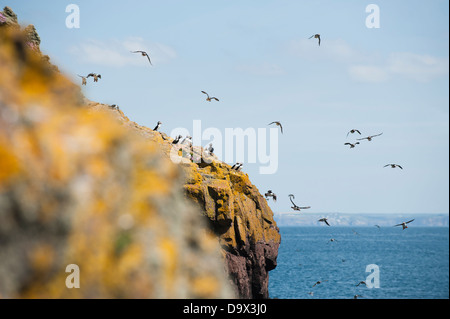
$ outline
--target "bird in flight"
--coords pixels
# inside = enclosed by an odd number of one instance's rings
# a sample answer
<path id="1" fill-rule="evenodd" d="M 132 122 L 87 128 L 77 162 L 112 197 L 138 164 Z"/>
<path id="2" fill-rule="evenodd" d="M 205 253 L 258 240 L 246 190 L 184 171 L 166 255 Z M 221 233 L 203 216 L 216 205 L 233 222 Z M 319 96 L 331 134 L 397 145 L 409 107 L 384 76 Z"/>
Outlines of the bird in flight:
<path id="1" fill-rule="evenodd" d="M 318 281 L 311 287 L 315 287 L 315 286 L 320 284 L 324 282 L 327 282 L 329 280 L 324 280 L 322 281 Z"/>
<path id="2" fill-rule="evenodd" d="M 359 133 L 357 134 L 361 135 L 360 131 L 356 129 L 354 129 L 350 130 L 347 134 L 347 138 L 349 134 Z"/>
<path id="3" fill-rule="evenodd" d="M 101 74 L 89 73 L 91 74 L 88 74 L 86 78 L 92 77 L 94 78 L 94 82 L 98 82 L 98 79 L 101 79 Z"/>
<path id="4" fill-rule="evenodd" d="M 343 145 L 349 145 L 350 147 L 350 149 L 357 147 L 355 146 L 361 143 L 357 142 L 355 143 L 351 144 L 353 143 L 346 143 Z"/>
<path id="5" fill-rule="evenodd" d="M 129 51 L 132 53 L 139 53 L 143 56 L 147 57 L 147 58 L 149 62 L 151 66 L 152 64 L 152 63 L 149 56 L 147 52 L 143 51 Z"/>
<path id="6" fill-rule="evenodd" d="M 312 35 L 309 39 L 316 38 L 314 39 L 318 39 L 318 44 L 320 47 L 321 42 L 321 39 L 320 34 L 314 34 L 316 35 Z"/>
<path id="7" fill-rule="evenodd" d="M 363 140 L 368 139 L 366 140 L 370 141 L 375 137 L 382 135 L 384 133 L 380 133 L 380 134 L 369 136 L 364 138 L 358 139 L 356 140 Z"/>
<path id="8" fill-rule="evenodd" d="M 397 164 L 388 164 L 383 167 L 386 167 L 391 166 L 391 168 L 396 168 L 397 167 L 401 169 L 403 169 L 402 166 L 401 166 Z"/>
<path id="9" fill-rule="evenodd" d="M 273 190 L 268 190 L 267 194 L 266 192 L 265 195 L 266 199 L 269 199 L 267 198 L 272 197 L 273 201 L 276 202 L 277 198 L 276 194 L 271 191 Z"/>
<path id="10" fill-rule="evenodd" d="M 292 199 L 294 198 L 295 200 L 295 196 L 292 194 L 289 195 L 290 200 L 293 205 L 292 209 L 296 211 L 301 211 L 303 209 L 308 209 L 312 208 L 310 206 L 304 207 L 300 207 L 295 204 Z"/>
<path id="11" fill-rule="evenodd" d="M 280 127 L 282 135 L 283 133 L 283 129 L 282 125 L 279 121 L 275 121 L 267 125 L 277 124 L 276 125 Z"/>
<path id="12" fill-rule="evenodd" d="M 323 222 L 327 225 L 330 226 L 329 222 L 328 224 L 328 219 L 326 218 L 322 218 L 317 221 L 321 222 Z"/>
<path id="13" fill-rule="evenodd" d="M 219 99 L 215 97 L 210 97 L 208 93 L 204 91 L 200 91 L 204 94 L 207 95 L 206 101 L 211 102 L 213 100 L 219 101 Z"/>
<path id="14" fill-rule="evenodd" d="M 364 285 L 367 286 L 366 282 L 364 281 L 360 281 L 356 286 Z"/>
<path id="15" fill-rule="evenodd" d="M 156 126 L 153 130 L 154 131 L 158 131 L 162 124 L 161 120 L 160 122 L 159 120 Z"/>
<path id="16" fill-rule="evenodd" d="M 382 228 L 378 225 L 374 225 L 374 227 L 377 227 L 378 229 Z"/>
<path id="17" fill-rule="evenodd" d="M 412 222 L 416 219 L 412 219 L 412 220 L 405 222 L 395 225 L 394 226 L 394 227 L 398 226 L 402 226 L 402 228 L 403 230 L 409 227 L 405 225 Z"/>
<path id="18" fill-rule="evenodd" d="M 82 78 L 82 85 L 87 85 L 87 78 L 85 76 L 77 75 Z"/>

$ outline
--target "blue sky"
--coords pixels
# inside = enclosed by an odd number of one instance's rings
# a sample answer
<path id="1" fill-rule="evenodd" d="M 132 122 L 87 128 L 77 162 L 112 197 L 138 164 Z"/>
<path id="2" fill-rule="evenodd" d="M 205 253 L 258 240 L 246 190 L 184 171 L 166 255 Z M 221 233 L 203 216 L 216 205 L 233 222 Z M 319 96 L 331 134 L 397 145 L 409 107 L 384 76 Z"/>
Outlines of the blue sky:
<path id="1" fill-rule="evenodd" d="M 103 80 L 83 88 L 86 97 L 95 101 L 119 105 L 128 117 L 142 125 L 153 127 L 160 119 L 164 124 L 162 130 L 167 133 L 180 126 L 192 130 L 193 120 L 202 120 L 202 128 L 266 128 L 271 121 L 282 121 L 285 133 L 279 136 L 279 169 L 274 175 L 259 175 L 259 164 L 246 164 L 244 170 L 262 193 L 271 188 L 279 196 L 278 203 L 269 203 L 275 212 L 290 211 L 289 193 L 295 194 L 297 205 L 312 205 L 311 212 L 377 213 L 448 213 L 449 209 L 449 72 L 449 1 L 278 1 L 174 1 L 83 1 L 35 1 L 15 0 L 11 3 L 1 0 L 1 6 L 10 5 L 24 24 L 33 23 L 42 39 L 41 49 L 74 81 L 80 81 L 75 74 L 100 73 Z M 354 136 L 346 137 L 347 132 L 355 127 L 365 136 L 384 132 L 371 142 L 363 141 L 359 147 L 350 150 L 343 143 L 354 141 Z M 73 3 L 80 7 L 80 29 L 66 29 L 66 6 Z M 373 3 L 380 7 L 380 29 L 366 28 L 366 6 Z M 140 49 L 149 50 L 154 66 L 150 66 L 145 59 L 128 52 Z M 207 103 L 201 89 L 221 98 L 219 103 Z M 382 168 L 387 163 L 400 163 L 405 170 Z M 308 37 L 316 33 L 322 34 L 322 46 Z"/>

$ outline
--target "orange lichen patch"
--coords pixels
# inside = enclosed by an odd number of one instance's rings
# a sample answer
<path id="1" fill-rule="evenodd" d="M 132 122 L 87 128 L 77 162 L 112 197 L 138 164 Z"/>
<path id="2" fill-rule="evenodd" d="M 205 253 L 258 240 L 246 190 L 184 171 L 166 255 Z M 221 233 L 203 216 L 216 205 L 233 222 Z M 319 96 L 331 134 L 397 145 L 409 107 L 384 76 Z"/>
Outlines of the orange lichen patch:
<path id="1" fill-rule="evenodd" d="M 4 145 L 0 139 L 0 188 L 11 178 L 16 175 L 20 172 L 20 166 L 19 161 L 15 155 L 11 153 L 11 151 Z"/>
<path id="2" fill-rule="evenodd" d="M 194 279 L 191 284 L 193 288 L 195 295 L 197 295 L 197 298 L 210 298 L 219 288 L 219 283 L 216 278 L 210 275 L 203 275 L 205 276 L 201 276 Z"/>
<path id="3" fill-rule="evenodd" d="M 162 258 L 162 262 L 164 265 L 164 278 L 165 288 L 171 295 L 174 289 L 176 289 L 176 285 L 175 285 L 177 277 L 177 265 L 179 261 L 178 258 L 178 250 L 175 243 L 171 240 L 167 238 L 163 238 L 160 242 L 158 246 L 159 246 L 160 255 Z"/>
<path id="4" fill-rule="evenodd" d="M 54 261 L 55 256 L 54 255 L 55 253 L 53 247 L 49 244 L 38 244 L 29 254 L 30 263 L 33 268 L 38 273 L 44 273 L 49 271 Z"/>

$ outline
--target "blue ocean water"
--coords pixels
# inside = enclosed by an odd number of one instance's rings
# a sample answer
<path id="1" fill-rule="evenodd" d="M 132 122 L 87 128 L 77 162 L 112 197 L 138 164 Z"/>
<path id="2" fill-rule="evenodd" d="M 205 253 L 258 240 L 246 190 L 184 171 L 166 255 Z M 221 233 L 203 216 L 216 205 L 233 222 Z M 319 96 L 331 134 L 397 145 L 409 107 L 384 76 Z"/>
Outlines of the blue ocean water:
<path id="1" fill-rule="evenodd" d="M 279 250 L 277 268 L 270 272 L 269 287 L 270 298 L 289 299 L 348 299 L 360 294 L 360 299 L 449 299 L 449 227 L 417 227 L 411 226 L 405 230 L 400 227 L 332 227 L 323 227 L 280 227 L 281 243 Z M 368 281 L 366 277 L 377 275 L 371 270 L 366 273 L 366 267 L 373 264 L 378 265 L 379 288 L 369 288 L 364 285 L 356 286 L 360 281 Z M 324 281 L 320 284 L 312 287 L 318 281 Z M 371 279 L 369 285 L 376 282 Z"/>

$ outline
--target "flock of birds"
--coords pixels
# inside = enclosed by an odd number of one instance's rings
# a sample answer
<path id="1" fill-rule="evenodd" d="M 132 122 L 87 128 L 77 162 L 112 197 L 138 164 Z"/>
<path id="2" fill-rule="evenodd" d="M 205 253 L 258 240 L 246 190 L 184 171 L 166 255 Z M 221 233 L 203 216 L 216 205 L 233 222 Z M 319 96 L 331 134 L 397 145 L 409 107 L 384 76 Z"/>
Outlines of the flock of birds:
<path id="1" fill-rule="evenodd" d="M 360 141 L 366 140 L 370 142 L 375 138 L 381 136 L 383 133 L 372 135 L 356 139 L 354 143 L 347 142 L 343 144 L 349 147 L 351 150 L 361 143 Z M 171 144 L 189 144 L 192 148 L 192 136 L 187 136 L 182 140 L 183 136 L 178 135 Z M 86 76 L 78 75 L 82 80 L 82 85 L 87 85 L 87 80 L 92 77 L 95 83 L 102 78 L 100 74 L 90 73 Z M 292 204 L 291 208 L 295 211 L 299 211 L 309 209 L 312 207 L 310 206 L 299 206 L 294 203 L 295 196 L 293 194 L 289 194 L 289 198 Z M 147 59 L 150 65 L 153 66 L 150 56 L 147 51 L 137 50 L 135 51 L 130 51 L 130 53 L 139 54 Z M 277 198 L 276 194 L 272 190 L 268 190 L 265 194 L 265 197 L 268 201 L 271 197 L 273 201 L 276 202 Z M 220 101 L 217 97 L 211 96 L 205 91 L 201 91 L 201 93 L 206 94 L 206 102 Z M 241 171 L 244 163 L 238 162 L 233 165 L 231 169 L 237 171 Z M 275 125 L 280 128 L 281 133 L 283 134 L 283 127 L 281 121 L 275 121 L 268 124 L 269 125 Z M 360 129 L 351 129 L 347 134 L 347 139 L 349 135 L 357 134 L 362 135 Z M 319 47 L 321 44 L 321 34 L 315 34 L 308 38 L 311 39 L 317 39 Z M 390 163 L 383 166 L 385 167 L 397 168 L 404 169 L 401 165 L 394 163 Z M 212 143 L 204 150 L 213 155 L 214 149 Z M 330 226 L 327 218 L 320 218 L 317 222 L 322 222 L 328 226 Z M 158 120 L 157 124 L 153 130 L 156 132 L 160 129 L 162 122 Z M 415 219 L 394 226 L 403 226 L 403 229 L 409 228 L 406 225 Z M 119 106 L 113 105 L 114 108 Z"/>
<path id="2" fill-rule="evenodd" d="M 343 145 L 349 146 L 351 150 L 361 143 L 360 141 L 366 140 L 369 142 L 375 138 L 380 136 L 384 133 L 380 133 L 375 135 L 371 135 L 361 138 L 356 139 L 354 143 L 347 142 Z M 173 145 L 180 144 L 184 144 L 192 147 L 192 136 L 185 136 L 177 135 L 172 142 Z M 294 194 L 289 194 L 288 196 L 292 205 L 291 208 L 295 211 L 299 212 L 311 208 L 311 206 L 299 206 L 294 202 L 295 196 Z M 95 83 L 102 78 L 100 74 L 90 73 L 86 76 L 78 75 L 82 80 L 82 86 L 87 84 L 87 80 L 92 77 Z M 136 51 L 129 51 L 134 54 L 139 54 L 147 59 L 150 65 L 153 66 L 149 55 L 146 51 L 138 50 Z M 275 203 L 277 200 L 277 195 L 272 190 L 268 190 L 265 194 L 266 200 L 272 199 Z M 211 96 L 205 91 L 201 91 L 206 97 L 206 102 L 220 101 L 217 97 Z M 243 167 L 243 162 L 236 162 L 230 169 L 240 172 Z M 412 223 L 414 219 L 394 225 L 394 227 L 401 226 L 403 230 L 408 228 L 407 224 Z M 283 134 L 283 127 L 281 121 L 275 121 L 268 124 L 268 126 L 275 125 L 280 128 L 281 133 Z M 361 131 L 357 129 L 351 129 L 347 134 L 347 139 L 349 135 L 358 134 L 361 136 Z M 391 163 L 384 166 L 385 167 L 397 168 L 404 169 L 400 164 Z M 318 223 L 323 223 L 328 226 L 331 226 L 327 218 L 325 217 L 318 219 Z M 314 34 L 309 39 L 313 38 L 318 40 L 318 45 L 321 46 L 321 38 L 320 34 Z M 204 150 L 212 155 L 214 151 L 212 143 Z M 158 121 L 153 131 L 157 132 L 161 129 L 162 122 Z M 314 283 L 313 288 L 329 280 L 322 280 Z M 365 281 L 360 281 L 356 286 L 367 285 Z M 357 299 L 363 296 L 357 294 L 352 298 Z M 337 241 L 335 238 L 331 238 L 328 243 Z M 315 293 L 311 291 L 307 293 L 312 296 Z M 110 106 L 118 109 L 117 105 Z M 374 226 L 380 228 L 379 224 Z"/>

